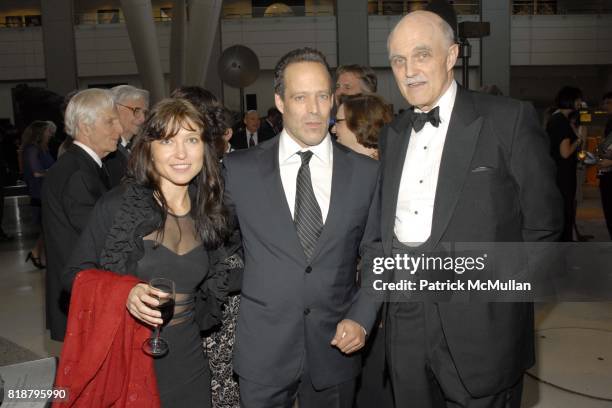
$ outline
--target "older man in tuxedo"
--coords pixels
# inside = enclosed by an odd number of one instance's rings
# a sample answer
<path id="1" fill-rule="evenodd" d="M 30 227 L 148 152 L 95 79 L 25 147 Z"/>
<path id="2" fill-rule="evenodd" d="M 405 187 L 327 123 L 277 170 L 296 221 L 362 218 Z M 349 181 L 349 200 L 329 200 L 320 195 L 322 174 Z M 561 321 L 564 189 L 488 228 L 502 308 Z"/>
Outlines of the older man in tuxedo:
<path id="1" fill-rule="evenodd" d="M 382 248 L 385 256 L 439 250 L 443 243 L 553 241 L 557 239 L 561 230 L 560 197 L 554 183 L 554 165 L 548 156 L 548 146 L 534 109 L 529 104 L 507 98 L 475 93 L 458 86 L 454 80 L 453 70 L 458 52 L 452 28 L 435 13 L 420 11 L 406 15 L 391 32 L 388 41 L 390 63 L 400 91 L 413 109 L 402 114 L 381 133 L 380 143 L 382 170 Z M 533 309 L 530 303 L 479 303 L 394 302 L 388 305 L 387 324 L 387 359 L 397 407 L 520 407 L 523 372 L 534 363 L 533 326 Z"/>
<path id="2" fill-rule="evenodd" d="M 70 100 L 65 113 L 66 132 L 74 138 L 74 142 L 50 169 L 43 184 L 42 199 L 43 222 L 47 259 L 46 290 L 46 302 L 47 324 L 53 340 L 63 340 L 67 322 L 68 294 L 62 290 L 60 277 L 81 232 L 88 220 L 90 213 L 100 196 L 110 188 L 110 179 L 102 160 L 106 156 L 117 149 L 117 145 L 123 130 L 120 123 L 115 103 L 110 91 L 94 88 L 79 92 Z"/>
<path id="3" fill-rule="evenodd" d="M 376 240 L 378 229 L 378 165 L 376 161 L 353 152 L 334 142 L 327 131 L 333 100 L 331 77 L 324 56 L 316 50 L 305 48 L 290 52 L 278 62 L 275 72 L 275 102 L 283 117 L 284 128 L 278 137 L 249 149 L 230 153 L 224 161 L 227 205 L 235 213 L 243 237 L 245 266 L 233 364 L 239 377 L 241 405 L 246 408 L 291 407 L 297 398 L 300 408 L 352 408 L 356 378 L 361 367 L 358 351 L 364 345 L 366 334 L 371 328 L 377 313 L 377 305 L 365 297 L 356 284 L 355 277 L 360 244 Z"/>

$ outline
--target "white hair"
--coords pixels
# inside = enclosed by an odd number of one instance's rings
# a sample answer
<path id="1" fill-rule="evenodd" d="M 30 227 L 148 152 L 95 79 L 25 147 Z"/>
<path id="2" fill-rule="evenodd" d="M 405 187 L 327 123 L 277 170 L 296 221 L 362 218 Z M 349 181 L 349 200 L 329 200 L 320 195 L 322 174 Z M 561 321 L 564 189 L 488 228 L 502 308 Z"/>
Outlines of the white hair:
<path id="1" fill-rule="evenodd" d="M 129 85 L 120 85 L 112 88 L 111 92 L 116 103 L 122 103 L 128 100 L 142 99 L 148 108 L 149 102 L 149 92 L 146 90 L 137 88 L 133 86 Z"/>
<path id="2" fill-rule="evenodd" d="M 99 111 L 107 109 L 115 109 L 115 104 L 111 91 L 104 89 L 93 88 L 81 91 L 74 95 L 70 100 L 65 111 L 64 120 L 66 133 L 75 138 L 77 134 L 79 125 L 91 125 L 94 123 Z"/>

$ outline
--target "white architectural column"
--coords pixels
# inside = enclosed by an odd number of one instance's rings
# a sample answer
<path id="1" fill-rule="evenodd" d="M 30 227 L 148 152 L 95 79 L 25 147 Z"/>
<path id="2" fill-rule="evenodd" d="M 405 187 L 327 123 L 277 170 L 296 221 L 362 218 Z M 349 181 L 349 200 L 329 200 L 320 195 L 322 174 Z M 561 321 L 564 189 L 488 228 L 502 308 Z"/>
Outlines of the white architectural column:
<path id="1" fill-rule="evenodd" d="M 222 7 L 223 0 L 189 0 L 188 7 L 187 37 L 186 46 L 185 85 L 193 85 L 204 86 L 205 84 L 210 60 L 218 30 Z"/>
<path id="2" fill-rule="evenodd" d="M 185 60 L 186 24 L 187 20 L 186 7 L 186 0 L 174 0 L 173 4 L 170 47 L 170 90 L 176 89 L 184 84 L 185 76 Z"/>
<path id="3" fill-rule="evenodd" d="M 218 68 L 218 62 L 222 54 L 221 37 L 221 24 L 219 24 L 215 37 L 209 59 L 208 68 L 204 82 L 204 87 L 210 91 L 223 101 L 223 85 Z"/>
<path id="4" fill-rule="evenodd" d="M 495 85 L 506 95 L 510 94 L 511 34 L 511 2 L 507 1 L 481 1 L 481 11 L 482 21 L 490 22 L 490 36 L 482 38 L 481 43 L 481 69 L 482 85 Z"/>
<path id="5" fill-rule="evenodd" d="M 150 91 L 151 105 L 165 97 L 167 93 L 160 58 L 157 34 L 153 18 L 152 6 L 150 0 L 121 0 L 121 4 L 133 52 L 140 77 L 144 88 Z"/>
<path id="6" fill-rule="evenodd" d="M 41 4 L 43 43 L 47 88 L 59 94 L 64 95 L 78 88 L 78 78 L 76 56 L 76 49 L 74 29 L 73 0 L 41 0 Z"/>
<path id="7" fill-rule="evenodd" d="M 337 45 L 338 65 L 356 64 L 369 66 L 369 42 L 368 19 L 368 4 L 367 0 L 337 0 L 336 4 L 337 36 Z M 328 61 L 330 65 L 334 65 L 334 61 Z"/>

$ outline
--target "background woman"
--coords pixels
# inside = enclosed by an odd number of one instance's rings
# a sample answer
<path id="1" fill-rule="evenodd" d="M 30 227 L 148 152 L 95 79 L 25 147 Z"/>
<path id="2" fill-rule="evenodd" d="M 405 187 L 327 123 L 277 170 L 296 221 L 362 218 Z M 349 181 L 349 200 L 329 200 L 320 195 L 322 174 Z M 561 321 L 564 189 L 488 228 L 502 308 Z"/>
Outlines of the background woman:
<path id="1" fill-rule="evenodd" d="M 222 204 L 223 189 L 213 138 L 209 137 L 206 118 L 188 101 L 181 99 L 167 99 L 157 104 L 136 139 L 129 164 L 127 182 L 105 195 L 97 205 L 89 225 L 74 253 L 64 281 L 68 287 L 79 270 L 99 268 L 123 274 L 131 274 L 146 282 L 155 276 L 174 280 L 176 287 L 176 302 L 171 322 L 162 329 L 163 338 L 169 343 L 169 353 L 155 360 L 155 369 L 162 407 L 211 407 L 211 388 L 208 362 L 202 346 L 200 331 L 208 329 L 220 321 L 220 303 L 232 284 L 229 273 L 219 260 L 225 259 L 222 244 L 227 235 L 226 212 Z M 161 313 L 155 308 L 159 303 L 155 297 L 164 295 L 149 288 L 145 282 L 133 287 L 126 301 L 129 312 L 137 319 L 150 326 L 162 325 Z"/>
<path id="2" fill-rule="evenodd" d="M 21 160 L 23 176 L 28 188 L 30 199 L 30 203 L 32 210 L 32 219 L 34 224 L 41 228 L 41 193 L 42 183 L 47 171 L 55 161 L 49 152 L 48 144 L 50 139 L 53 137 L 56 131 L 56 127 L 54 123 L 49 121 L 33 121 L 25 130 L 22 136 L 21 145 Z M 44 244 L 42 231 L 37 240 L 33 249 L 27 255 L 26 261 L 31 260 L 34 265 L 38 268 L 45 268 Z"/>
<path id="3" fill-rule="evenodd" d="M 374 94 L 365 94 L 361 95 L 342 95 L 336 117 L 336 122 L 332 130 L 336 133 L 338 142 L 359 153 L 378 159 L 378 139 L 381 129 L 392 120 L 393 116 L 390 108 L 381 97 Z M 362 352 L 363 358 L 363 368 L 356 394 L 356 408 L 367 407 L 389 408 L 393 407 L 391 388 L 385 368 L 384 337 L 383 329 L 380 318 L 369 335 L 368 340 Z"/>
<path id="4" fill-rule="evenodd" d="M 556 109 L 546 124 L 546 130 L 550 138 L 551 154 L 557 165 L 557 184 L 563 198 L 564 212 L 564 226 L 561 241 L 568 242 L 573 241 L 573 230 L 575 222 L 576 210 L 577 166 L 577 153 L 583 143 L 583 139 L 577 135 L 571 125 L 569 118 L 570 114 L 581 107 L 582 99 L 582 92 L 577 88 L 566 86 L 559 91 L 555 101 Z"/>
<path id="5" fill-rule="evenodd" d="M 341 98 L 339 107 L 336 116 L 336 122 L 331 131 L 336 133 L 337 141 L 342 144 L 359 153 L 378 159 L 378 135 L 383 126 L 391 121 L 393 117 L 390 108 L 381 97 L 374 94 L 362 94 L 364 95 L 344 96 Z"/>

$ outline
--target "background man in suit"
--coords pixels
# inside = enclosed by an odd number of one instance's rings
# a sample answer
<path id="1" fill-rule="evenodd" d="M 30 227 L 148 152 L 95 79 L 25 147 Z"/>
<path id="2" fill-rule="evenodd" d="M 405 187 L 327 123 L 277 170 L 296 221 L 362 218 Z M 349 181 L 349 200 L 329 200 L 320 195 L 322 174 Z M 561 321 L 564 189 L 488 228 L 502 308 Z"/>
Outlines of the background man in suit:
<path id="1" fill-rule="evenodd" d="M 282 129 L 282 115 L 276 107 L 272 107 L 268 109 L 267 115 L 260 127 L 260 133 L 263 139 L 261 140 L 267 140 L 272 138 L 279 134 Z"/>
<path id="2" fill-rule="evenodd" d="M 364 93 L 376 93 L 377 89 L 377 77 L 374 71 L 369 67 L 354 64 L 352 65 L 345 65 L 339 66 L 336 71 L 335 97 L 337 106 L 342 95 L 352 95 Z"/>
<path id="3" fill-rule="evenodd" d="M 143 124 L 147 115 L 149 104 L 149 92 L 129 85 L 120 85 L 110 89 L 116 104 L 120 122 L 123 129 L 119 143 L 115 152 L 109 154 L 104 161 L 109 173 L 111 186 L 112 187 L 119 185 L 127 170 L 127 164 L 130 154 L 132 138 L 140 131 L 141 124 Z"/>
<path id="4" fill-rule="evenodd" d="M 556 241 L 561 230 L 560 197 L 554 183 L 554 166 L 549 157 L 546 139 L 531 105 L 516 100 L 471 92 L 456 85 L 453 74 L 458 51 L 452 28 L 438 16 L 430 12 L 419 11 L 408 14 L 395 27 L 388 40 L 389 58 L 399 89 L 414 111 L 408 110 L 382 131 L 380 142 L 382 166 L 382 243 L 385 256 L 415 252 L 419 254 L 440 249 L 442 243 L 465 242 L 499 242 Z M 533 309 L 530 303 L 470 303 L 397 302 L 388 304 L 387 326 L 387 358 L 397 407 L 520 407 L 523 372 L 534 363 L 533 328 Z"/>
<path id="5" fill-rule="evenodd" d="M 260 123 L 260 118 L 256 110 L 250 110 L 245 113 L 243 120 L 245 126 L 234 133 L 230 141 L 232 147 L 237 150 L 250 148 L 266 140 L 267 135 L 261 135 L 259 131 Z"/>
<path id="6" fill-rule="evenodd" d="M 53 340 L 63 340 L 66 327 L 68 296 L 62 289 L 60 277 L 73 248 L 97 200 L 110 186 L 108 174 L 101 160 L 116 149 L 122 130 L 114 100 L 110 91 L 92 88 L 78 93 L 70 100 L 65 113 L 66 132 L 74 138 L 74 142 L 50 169 L 43 185 L 42 197 L 43 225 L 47 258 L 46 289 L 46 302 L 47 324 Z"/>
<path id="7" fill-rule="evenodd" d="M 237 217 L 243 239 L 245 268 L 233 363 L 239 377 L 241 405 L 246 408 L 291 407 L 297 396 L 301 408 L 317 408 L 352 407 L 355 379 L 360 369 L 360 356 L 353 353 L 361 348 L 376 316 L 377 306 L 358 289 L 355 279 L 359 246 L 375 239 L 378 228 L 377 162 L 333 142 L 327 130 L 333 100 L 331 79 L 325 57 L 315 49 L 305 48 L 292 51 L 280 59 L 275 71 L 275 103 L 283 115 L 284 128 L 279 137 L 250 149 L 231 153 L 224 160 L 227 204 Z"/>

